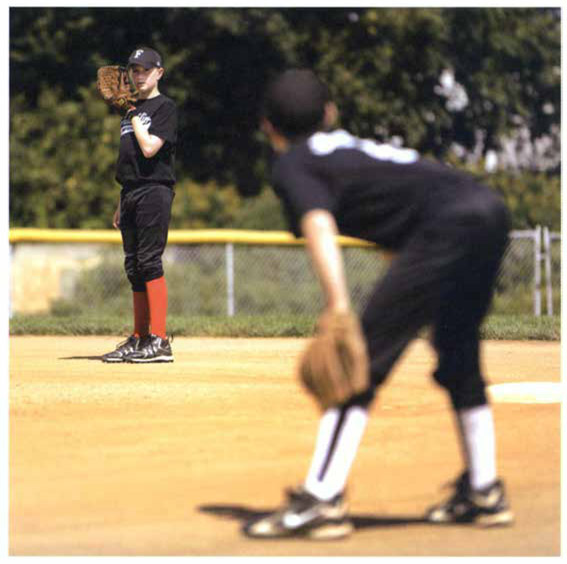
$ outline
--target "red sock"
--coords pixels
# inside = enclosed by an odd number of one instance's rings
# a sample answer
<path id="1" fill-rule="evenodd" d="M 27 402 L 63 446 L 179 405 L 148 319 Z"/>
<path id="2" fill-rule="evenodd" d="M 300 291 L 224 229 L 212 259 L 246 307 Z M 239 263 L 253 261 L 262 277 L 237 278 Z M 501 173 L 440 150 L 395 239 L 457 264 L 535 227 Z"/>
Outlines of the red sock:
<path id="1" fill-rule="evenodd" d="M 146 283 L 149 307 L 150 322 L 152 334 L 156 335 L 162 338 L 166 338 L 166 327 L 167 305 L 168 298 L 166 282 L 164 276 Z"/>
<path id="2" fill-rule="evenodd" d="M 148 335 L 149 331 L 149 312 L 148 297 L 146 292 L 139 292 L 135 291 L 133 294 L 134 327 L 134 335 L 139 337 Z"/>

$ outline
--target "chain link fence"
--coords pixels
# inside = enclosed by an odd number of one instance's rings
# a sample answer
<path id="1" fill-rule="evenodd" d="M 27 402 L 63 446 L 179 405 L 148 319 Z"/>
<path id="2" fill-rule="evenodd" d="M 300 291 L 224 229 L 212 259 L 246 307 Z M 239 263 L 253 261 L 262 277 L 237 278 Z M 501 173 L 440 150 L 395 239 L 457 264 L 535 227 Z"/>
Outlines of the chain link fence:
<path id="1" fill-rule="evenodd" d="M 187 316 L 220 316 L 274 314 L 316 314 L 323 305 L 320 289 L 304 248 L 296 245 L 246 244 L 227 241 L 221 243 L 169 244 L 164 254 L 164 267 L 168 284 L 169 314 Z M 120 244 L 102 243 L 68 243 L 17 242 L 11 245 L 11 313 L 49 312 L 61 315 L 130 315 L 132 306 L 130 288 L 123 269 L 123 256 Z M 493 309 L 494 313 L 548 315 L 560 312 L 560 235 L 538 227 L 532 231 L 513 231 L 498 279 Z M 363 308 L 377 279 L 384 274 L 388 264 L 372 246 L 349 246 L 343 248 L 346 274 L 353 304 L 359 311 Z"/>
<path id="2" fill-rule="evenodd" d="M 561 235 L 558 233 L 551 232 L 545 227 L 543 231 L 544 237 L 544 247 L 545 251 L 544 255 L 546 288 L 546 310 L 548 315 L 559 315 L 561 310 L 560 297 L 561 299 Z"/>

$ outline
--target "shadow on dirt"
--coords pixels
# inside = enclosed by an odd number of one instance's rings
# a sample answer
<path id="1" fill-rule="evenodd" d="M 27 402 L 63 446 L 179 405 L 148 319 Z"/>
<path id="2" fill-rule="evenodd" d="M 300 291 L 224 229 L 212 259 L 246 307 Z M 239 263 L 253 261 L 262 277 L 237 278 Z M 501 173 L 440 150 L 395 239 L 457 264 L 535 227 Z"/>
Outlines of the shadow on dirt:
<path id="1" fill-rule="evenodd" d="M 92 360 L 101 362 L 102 360 L 102 356 L 71 356 L 69 357 L 59 357 L 58 360 Z"/>
<path id="2" fill-rule="evenodd" d="M 424 517 L 408 516 L 395 516 L 383 517 L 368 515 L 349 515 L 354 525 L 355 529 L 360 530 L 370 528 L 379 528 L 404 526 L 429 523 Z M 201 512 L 211 514 L 221 518 L 237 520 L 244 524 L 249 522 L 266 516 L 274 510 L 255 510 L 244 506 L 230 505 L 203 505 L 198 508 Z"/>

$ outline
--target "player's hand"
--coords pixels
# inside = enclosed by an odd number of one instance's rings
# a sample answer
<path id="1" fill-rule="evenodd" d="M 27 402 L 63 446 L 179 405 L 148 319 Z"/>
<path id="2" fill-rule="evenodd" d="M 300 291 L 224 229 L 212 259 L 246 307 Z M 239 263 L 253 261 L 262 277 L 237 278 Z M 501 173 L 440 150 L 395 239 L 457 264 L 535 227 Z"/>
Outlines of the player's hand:
<path id="1" fill-rule="evenodd" d="M 120 229 L 120 206 L 118 206 L 114 213 L 113 217 L 113 221 L 112 224 L 114 228 L 119 229 Z"/>

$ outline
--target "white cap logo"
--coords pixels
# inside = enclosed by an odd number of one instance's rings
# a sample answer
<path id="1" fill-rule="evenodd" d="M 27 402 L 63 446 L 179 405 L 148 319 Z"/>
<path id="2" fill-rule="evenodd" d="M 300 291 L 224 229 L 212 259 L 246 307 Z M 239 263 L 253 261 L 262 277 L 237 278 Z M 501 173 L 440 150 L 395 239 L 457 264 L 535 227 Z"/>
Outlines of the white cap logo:
<path id="1" fill-rule="evenodd" d="M 142 55 L 144 51 L 140 49 L 139 49 L 135 51 L 134 58 L 138 58 Z"/>

